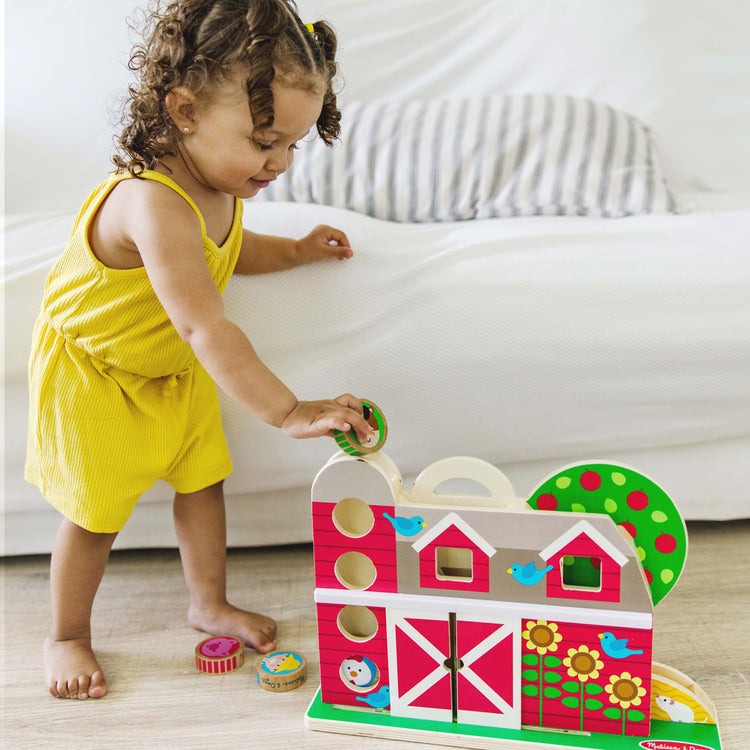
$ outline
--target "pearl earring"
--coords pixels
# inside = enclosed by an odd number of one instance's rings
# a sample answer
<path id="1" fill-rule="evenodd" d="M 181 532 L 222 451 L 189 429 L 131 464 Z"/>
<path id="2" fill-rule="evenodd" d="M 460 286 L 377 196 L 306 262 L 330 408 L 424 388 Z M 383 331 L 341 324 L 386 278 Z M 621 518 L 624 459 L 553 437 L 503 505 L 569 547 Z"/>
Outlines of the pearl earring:
<path id="1" fill-rule="evenodd" d="M 183 130 L 185 133 L 189 133 L 190 132 L 190 128 L 186 126 L 186 127 L 183 128 Z"/>

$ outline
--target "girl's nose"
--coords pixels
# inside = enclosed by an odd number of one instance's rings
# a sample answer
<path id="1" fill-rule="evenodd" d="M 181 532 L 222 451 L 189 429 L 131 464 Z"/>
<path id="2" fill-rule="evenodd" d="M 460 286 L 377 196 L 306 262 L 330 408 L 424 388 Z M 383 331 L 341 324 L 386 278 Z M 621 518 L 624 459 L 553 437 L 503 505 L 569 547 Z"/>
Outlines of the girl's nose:
<path id="1" fill-rule="evenodd" d="M 265 165 L 267 170 L 276 173 L 277 175 L 287 171 L 293 160 L 293 156 L 292 152 L 288 152 L 285 154 L 275 154 L 269 157 Z"/>

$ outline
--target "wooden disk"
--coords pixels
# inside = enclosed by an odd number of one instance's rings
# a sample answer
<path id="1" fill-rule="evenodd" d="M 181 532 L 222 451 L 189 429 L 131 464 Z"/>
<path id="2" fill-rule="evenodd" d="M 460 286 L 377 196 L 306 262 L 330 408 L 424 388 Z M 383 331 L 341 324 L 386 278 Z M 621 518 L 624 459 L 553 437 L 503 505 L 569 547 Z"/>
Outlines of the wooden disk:
<path id="1" fill-rule="evenodd" d="M 244 662 L 244 646 L 239 640 L 230 636 L 220 636 L 206 639 L 198 644 L 195 649 L 195 658 L 197 669 L 207 674 L 223 674 L 234 671 L 240 668 Z"/>
<path id="2" fill-rule="evenodd" d="M 368 438 L 367 443 L 363 444 L 359 442 L 356 433 L 353 429 L 345 433 L 334 429 L 334 437 L 341 450 L 350 455 L 361 456 L 379 451 L 385 443 L 387 435 L 387 423 L 381 410 L 373 403 L 363 398 L 362 402 L 364 419 L 375 429 Z"/>
<path id="3" fill-rule="evenodd" d="M 287 651 L 277 651 L 263 657 L 258 668 L 258 683 L 263 689 L 273 692 L 287 692 L 299 687 L 306 681 L 306 662 L 304 657 L 298 653 Z"/>

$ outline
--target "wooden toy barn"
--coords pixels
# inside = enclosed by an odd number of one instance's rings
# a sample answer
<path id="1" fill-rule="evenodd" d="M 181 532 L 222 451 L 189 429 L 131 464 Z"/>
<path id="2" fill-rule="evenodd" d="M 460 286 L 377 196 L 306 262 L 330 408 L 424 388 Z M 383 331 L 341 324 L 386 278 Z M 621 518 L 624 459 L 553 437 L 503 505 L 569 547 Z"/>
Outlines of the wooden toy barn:
<path id="1" fill-rule="evenodd" d="M 509 481 L 495 467 L 477 459 L 458 457 L 435 463 L 421 474 L 407 493 L 395 464 L 382 452 L 362 457 L 335 455 L 317 475 L 311 491 L 321 680 L 320 701 L 331 706 L 431 722 L 432 726 L 468 726 L 515 730 L 525 728 L 649 738 L 652 715 L 652 598 L 660 598 L 681 573 L 686 545 L 685 526 L 661 491 L 638 473 L 610 465 L 576 467 L 555 477 L 526 502 L 516 499 Z M 456 478 L 469 479 L 487 490 L 483 495 L 440 494 L 440 488 Z"/>

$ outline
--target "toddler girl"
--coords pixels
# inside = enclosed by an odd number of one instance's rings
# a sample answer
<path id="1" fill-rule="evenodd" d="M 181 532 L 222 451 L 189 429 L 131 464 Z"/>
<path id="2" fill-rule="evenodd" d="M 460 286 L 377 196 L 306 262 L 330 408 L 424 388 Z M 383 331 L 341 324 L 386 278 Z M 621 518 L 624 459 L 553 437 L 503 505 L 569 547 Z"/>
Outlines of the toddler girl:
<path id="1" fill-rule="evenodd" d="M 242 331 L 225 317 L 221 296 L 232 273 L 254 274 L 284 269 L 317 260 L 352 257 L 345 234 L 321 225 L 299 241 L 259 235 L 242 229 L 242 204 L 289 167 L 296 144 L 313 126 L 329 145 L 338 134 L 340 117 L 332 87 L 336 38 L 326 23 L 302 24 L 291 0 L 178 0 L 153 11 L 129 64 L 139 75 L 130 95 L 114 173 L 89 196 L 79 213 L 65 249 L 47 279 L 41 313 L 35 327 L 30 368 L 30 424 L 26 476 L 63 515 L 51 558 L 52 627 L 44 646 L 45 673 L 50 692 L 57 697 L 98 698 L 106 693 L 105 679 L 91 647 L 90 612 L 115 536 L 123 527 L 140 495 L 160 477 L 173 486 L 175 527 L 190 597 L 188 623 L 201 631 L 235 635 L 261 653 L 275 647 L 275 624 L 272 619 L 232 607 L 225 598 L 225 522 L 222 483 L 232 467 L 221 424 L 215 383 L 258 417 L 295 438 L 316 437 L 354 428 L 363 441 L 371 430 L 364 420 L 360 402 L 349 393 L 332 400 L 301 402 L 263 363 Z"/>

